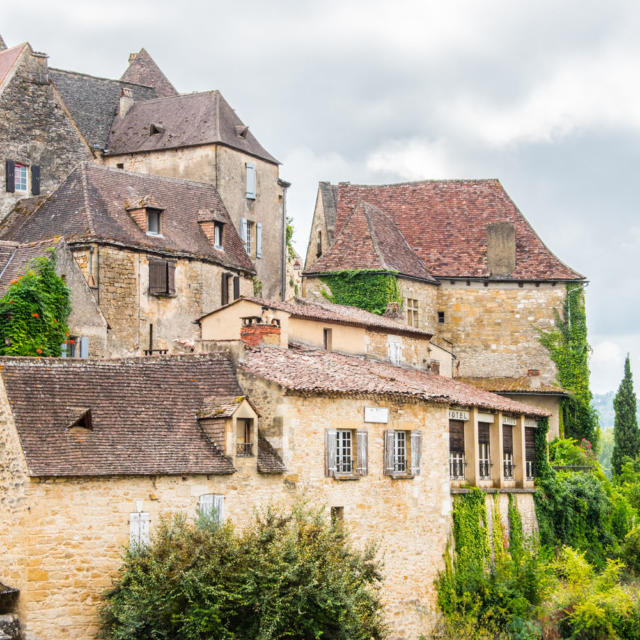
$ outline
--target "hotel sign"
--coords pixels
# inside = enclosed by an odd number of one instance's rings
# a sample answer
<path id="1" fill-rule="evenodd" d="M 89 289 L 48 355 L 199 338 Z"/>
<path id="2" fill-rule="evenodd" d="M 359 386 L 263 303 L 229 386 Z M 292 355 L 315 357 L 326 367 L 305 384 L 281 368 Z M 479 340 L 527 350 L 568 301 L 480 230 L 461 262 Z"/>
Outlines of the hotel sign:
<path id="1" fill-rule="evenodd" d="M 469 421 L 469 411 L 453 409 L 449 409 L 449 419 L 454 420 Z"/>
<path id="2" fill-rule="evenodd" d="M 516 426 L 517 424 L 517 418 L 508 416 L 503 416 L 502 421 L 503 425 L 512 426 Z"/>

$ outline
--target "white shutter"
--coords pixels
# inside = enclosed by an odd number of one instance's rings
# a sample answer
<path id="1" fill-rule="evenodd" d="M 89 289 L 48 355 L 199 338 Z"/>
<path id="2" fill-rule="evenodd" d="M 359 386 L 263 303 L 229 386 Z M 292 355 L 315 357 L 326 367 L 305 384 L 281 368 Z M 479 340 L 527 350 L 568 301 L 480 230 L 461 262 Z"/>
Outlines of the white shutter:
<path id="1" fill-rule="evenodd" d="M 79 338 L 80 346 L 80 358 L 84 358 L 85 359 L 89 357 L 89 341 L 88 337 L 81 337 Z"/>
<path id="2" fill-rule="evenodd" d="M 244 244 L 245 251 L 247 251 L 248 231 L 248 222 L 246 218 L 241 218 L 241 238 Z"/>
<path id="3" fill-rule="evenodd" d="M 253 163 L 246 163 L 246 198 L 251 199 L 256 199 L 256 165 Z"/>
<path id="4" fill-rule="evenodd" d="M 258 222 L 256 225 L 256 257 L 261 259 L 262 249 L 262 240 L 261 236 L 262 224 Z"/>
<path id="5" fill-rule="evenodd" d="M 394 472 L 395 446 L 395 430 L 386 430 L 384 433 L 384 475 L 392 475 Z"/>
<path id="6" fill-rule="evenodd" d="M 219 495 L 213 494 L 213 509 L 216 515 L 218 523 L 222 523 L 224 520 L 224 495 Z"/>
<path id="7" fill-rule="evenodd" d="M 411 430 L 411 475 L 420 475 L 421 469 L 422 443 L 422 432 L 419 430 Z"/>
<path id="8" fill-rule="evenodd" d="M 368 431 L 357 431 L 357 450 L 356 471 L 357 475 L 364 476 L 368 474 Z"/>
<path id="9" fill-rule="evenodd" d="M 210 516 L 213 510 L 214 498 L 213 494 L 204 494 L 199 497 L 199 511 L 202 516 Z"/>
<path id="10" fill-rule="evenodd" d="M 325 438 L 326 468 L 325 470 L 327 475 L 331 477 L 335 476 L 337 469 L 336 459 L 337 457 L 337 430 L 333 429 L 330 429 L 325 431 Z"/>
<path id="11" fill-rule="evenodd" d="M 150 540 L 150 513 L 140 513 L 140 545 L 148 545 Z"/>
<path id="12" fill-rule="evenodd" d="M 131 513 L 129 521 L 130 529 L 130 546 L 137 546 L 140 542 L 140 513 Z"/>

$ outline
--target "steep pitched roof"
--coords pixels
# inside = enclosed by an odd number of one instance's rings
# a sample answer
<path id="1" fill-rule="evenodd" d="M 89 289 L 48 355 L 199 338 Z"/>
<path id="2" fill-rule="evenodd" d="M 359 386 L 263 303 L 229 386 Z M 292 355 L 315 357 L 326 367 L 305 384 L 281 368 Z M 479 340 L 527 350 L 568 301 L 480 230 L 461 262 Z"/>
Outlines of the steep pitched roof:
<path id="1" fill-rule="evenodd" d="M 5 50 L 0 50 L 0 87 L 1 87 L 25 48 L 29 46 L 27 43 L 24 43 Z"/>
<path id="2" fill-rule="evenodd" d="M 416 369 L 399 367 L 364 357 L 303 348 L 260 347 L 248 350 L 239 365 L 242 370 L 274 382 L 287 390 L 303 394 L 333 394 L 342 395 L 361 394 L 410 398 L 431 402 L 465 406 L 477 406 L 485 409 L 511 412 L 540 417 L 549 416 L 549 412 L 464 384 L 453 379 Z"/>
<path id="3" fill-rule="evenodd" d="M 122 81 L 143 85 L 154 88 L 158 97 L 175 96 L 179 94 L 146 50 L 142 48 L 139 53 L 130 55 L 129 60 L 129 65 L 121 78 Z"/>
<path id="4" fill-rule="evenodd" d="M 498 180 L 430 180 L 418 182 L 386 185 L 353 185 L 345 182 L 338 185 L 337 202 L 336 238 L 349 219 L 354 209 L 366 202 L 379 208 L 390 218 L 432 275 L 439 278 L 490 278 L 486 255 L 487 245 L 487 227 L 489 223 L 507 221 L 514 224 L 516 239 L 516 268 L 509 278 L 515 280 L 581 280 L 583 276 L 562 263 L 543 243 L 524 216 L 509 197 Z M 331 266 L 340 264 L 340 256 L 335 256 Z M 349 262 L 349 255 L 344 253 L 345 262 Z M 343 253 L 349 249 L 345 244 Z"/>
<path id="5" fill-rule="evenodd" d="M 61 240 L 58 239 L 50 239 L 39 242 L 20 244 L 14 242 L 0 241 L 0 298 L 4 295 L 9 286 L 18 276 L 23 274 L 31 260 L 38 257 L 46 255 L 48 249 L 55 248 Z"/>
<path id="6" fill-rule="evenodd" d="M 334 242 L 326 253 L 316 260 L 306 273 L 329 272 L 345 269 L 369 269 L 392 270 L 404 275 L 438 284 L 426 268 L 422 261 L 411 248 L 390 217 L 377 207 L 367 202 L 361 201 L 353 208 L 336 234 Z"/>
<path id="7" fill-rule="evenodd" d="M 68 110 L 89 146 L 95 145 L 101 149 L 105 149 L 108 145 L 109 134 L 113 120 L 118 110 L 121 89 L 125 87 L 131 89 L 134 99 L 138 101 L 148 100 L 157 97 L 156 90 L 151 87 L 134 84 L 129 82 L 96 77 L 85 74 L 56 69 L 49 69 L 49 76 L 60 94 Z"/>
<path id="8" fill-rule="evenodd" d="M 0 374 L 4 383 L 29 472 L 33 476 L 64 476 L 226 474 L 235 472 L 231 462 L 210 443 L 198 423 L 196 414 L 206 396 L 241 394 L 232 363 L 223 356 L 202 356 L 137 358 L 118 360 L 83 360 L 12 358 L 0 358 Z M 71 430 L 80 410 L 90 412 L 90 427 L 80 438 Z"/>
<path id="9" fill-rule="evenodd" d="M 560 387 L 543 382 L 539 377 L 525 376 L 519 377 L 459 377 L 455 379 L 468 384 L 496 393 L 531 395 L 555 395 L 564 396 L 568 395 L 566 391 Z"/>
<path id="10" fill-rule="evenodd" d="M 215 188 L 209 184 L 144 174 L 138 174 L 91 164 L 83 163 L 76 168 L 50 198 L 32 213 L 22 211 L 18 206 L 0 225 L 0 239 L 22 242 L 31 242 L 61 235 L 70 243 L 93 240 L 118 244 L 154 252 L 194 257 L 248 272 L 254 272 L 254 268 Z M 135 222 L 127 210 L 151 198 L 163 211 L 163 236 L 148 235 Z M 214 210 L 218 219 L 225 220 L 224 250 L 216 250 L 197 223 L 202 209 Z"/>
<path id="11" fill-rule="evenodd" d="M 134 103 L 124 117 L 118 117 L 114 120 L 109 141 L 110 155 L 168 149 L 214 143 L 220 143 L 273 163 L 279 162 L 263 148 L 218 91 L 209 91 Z M 160 124 L 163 131 L 151 134 L 150 130 L 151 124 Z"/>
<path id="12" fill-rule="evenodd" d="M 335 229 L 336 222 L 337 200 L 337 196 L 338 186 L 330 184 L 329 182 L 319 182 L 319 189 L 322 196 L 323 207 L 325 218 L 325 222 L 328 229 Z"/>

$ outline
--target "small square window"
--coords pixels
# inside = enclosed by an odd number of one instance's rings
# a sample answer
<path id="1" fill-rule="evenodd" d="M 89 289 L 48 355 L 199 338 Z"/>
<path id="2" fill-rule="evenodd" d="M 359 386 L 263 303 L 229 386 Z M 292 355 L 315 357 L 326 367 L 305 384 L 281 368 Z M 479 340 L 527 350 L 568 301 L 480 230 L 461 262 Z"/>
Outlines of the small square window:
<path id="1" fill-rule="evenodd" d="M 438 323 L 444 323 L 445 321 L 445 312 L 443 311 L 438 311 Z"/>
<path id="2" fill-rule="evenodd" d="M 325 350 L 330 351 L 332 350 L 332 329 L 328 328 L 323 328 L 323 345 Z"/>
<path id="3" fill-rule="evenodd" d="M 147 234 L 152 235 L 161 235 L 161 211 L 158 209 L 147 208 Z"/>
<path id="4" fill-rule="evenodd" d="M 16 163 L 14 168 L 15 174 L 15 191 L 24 192 L 28 192 L 28 170 L 27 166 L 20 164 Z"/>

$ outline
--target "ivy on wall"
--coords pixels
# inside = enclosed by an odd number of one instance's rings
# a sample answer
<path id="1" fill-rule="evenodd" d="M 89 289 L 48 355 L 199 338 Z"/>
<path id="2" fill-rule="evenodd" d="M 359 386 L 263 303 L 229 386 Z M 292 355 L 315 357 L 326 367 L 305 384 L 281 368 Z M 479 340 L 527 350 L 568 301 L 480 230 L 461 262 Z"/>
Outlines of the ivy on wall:
<path id="1" fill-rule="evenodd" d="M 5 295 L 0 300 L 0 354 L 15 356 L 46 356 L 59 357 L 61 353 L 61 346 L 68 336 L 67 320 L 71 310 L 69 289 L 55 271 L 56 259 L 55 250 L 51 249 L 46 256 L 36 258 L 30 262 L 25 274 L 12 281 Z"/>
<path id="2" fill-rule="evenodd" d="M 402 303 L 402 298 L 397 281 L 397 271 L 364 270 L 345 270 L 321 276 L 321 280 L 330 290 L 331 294 L 325 294 L 326 298 L 333 303 L 358 307 L 381 316 L 386 310 L 388 303 L 393 302 Z"/>
<path id="3" fill-rule="evenodd" d="M 584 295 L 584 290 L 581 284 L 570 283 L 565 286 L 567 291 L 564 303 L 563 317 L 555 310 L 555 330 L 547 332 L 540 331 L 540 343 L 548 349 L 551 358 L 556 365 L 558 373 L 557 379 L 559 384 L 571 394 L 569 398 L 563 398 L 561 402 L 561 432 L 564 436 L 580 440 L 585 437 L 596 448 L 598 439 L 598 424 L 597 415 L 591 404 L 592 400 L 589 384 L 588 356 L 589 352 Z"/>

